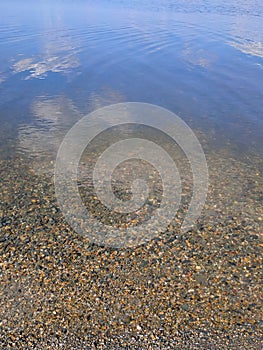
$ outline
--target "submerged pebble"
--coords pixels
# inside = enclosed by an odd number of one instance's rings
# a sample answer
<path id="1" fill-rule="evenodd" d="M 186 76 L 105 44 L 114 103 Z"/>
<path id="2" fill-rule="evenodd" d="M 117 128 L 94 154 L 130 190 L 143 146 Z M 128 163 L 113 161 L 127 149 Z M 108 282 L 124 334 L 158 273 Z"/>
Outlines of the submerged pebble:
<path id="1" fill-rule="evenodd" d="M 56 203 L 52 179 L 43 175 L 33 176 L 22 160 L 1 161 L 1 190 L 0 281 L 1 349 L 161 349 L 260 349 L 262 344 L 262 225 L 259 219 L 262 214 L 262 203 L 257 198 L 262 198 L 263 176 L 257 174 L 257 181 L 252 192 L 247 192 L 247 183 L 254 180 L 254 168 L 233 160 L 223 160 L 211 155 L 207 160 L 211 168 L 209 196 L 203 214 L 195 228 L 183 234 L 179 231 L 181 219 L 187 208 L 182 205 L 175 220 L 169 226 L 167 231 L 149 242 L 134 248 L 120 249 L 95 246 L 88 237 L 81 237 L 67 224 Z M 233 181 L 238 174 L 238 182 Z M 94 229 L 91 234 L 97 235 Z"/>

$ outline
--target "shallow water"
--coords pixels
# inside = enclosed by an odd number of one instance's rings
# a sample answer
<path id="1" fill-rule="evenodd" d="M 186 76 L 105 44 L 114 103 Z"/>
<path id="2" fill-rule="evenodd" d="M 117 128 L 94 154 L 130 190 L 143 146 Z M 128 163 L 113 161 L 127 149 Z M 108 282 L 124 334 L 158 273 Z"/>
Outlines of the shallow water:
<path id="1" fill-rule="evenodd" d="M 2 1 L 1 6 L 2 19 L 1 28 L 1 103 L 0 158 L 8 163 L 9 171 L 3 172 L 3 179 L 12 187 L 12 180 L 10 176 L 20 163 L 24 165 L 37 176 L 44 174 L 48 176 L 47 181 L 53 183 L 54 166 L 58 149 L 67 131 L 86 114 L 100 107 L 119 102 L 145 102 L 165 107 L 178 115 L 194 130 L 204 150 L 208 162 L 209 178 L 209 192 L 205 214 L 212 222 L 219 215 L 222 221 L 228 215 L 242 215 L 251 219 L 259 229 L 261 225 L 262 207 L 263 135 L 263 10 L 258 1 L 253 1 L 248 5 L 242 1 L 225 4 L 222 0 L 211 3 L 207 1 L 194 2 L 184 1 L 144 2 L 132 1 L 128 4 L 117 1 L 101 1 L 95 5 L 90 1 L 64 2 L 58 1 L 54 3 L 41 1 L 38 5 L 28 1 L 22 3 Z M 187 183 L 191 182 L 190 168 L 181 167 L 180 171 Z M 25 179 L 25 173 L 17 174 L 30 192 L 30 180 Z M 2 203 L 9 206 L 16 203 Z M 120 133 L 125 138 L 124 130 Z"/>
<path id="2" fill-rule="evenodd" d="M 0 347 L 7 349 L 91 348 L 120 349 L 126 348 L 209 349 L 259 349 L 262 342 L 262 289 L 263 157 L 263 5 L 261 0 L 218 0 L 138 1 L 107 0 L 45 1 L 13 1 L 1 0 L 0 5 L 0 218 L 0 334 Z M 179 169 L 183 189 L 178 213 L 161 234 L 152 229 L 154 240 L 140 242 L 136 228 L 156 210 L 164 197 L 160 174 L 136 162 L 118 167 L 111 185 L 118 199 L 130 200 L 132 178 L 152 179 L 146 205 L 126 216 L 109 209 L 101 204 L 93 188 L 92 171 L 101 151 L 115 141 L 133 135 L 133 128 L 114 129 L 112 134 L 101 134 L 85 151 L 80 159 L 77 179 L 79 194 L 92 215 L 108 225 L 124 228 L 131 226 L 135 233 L 130 237 L 106 235 L 90 220 L 84 237 L 78 235 L 65 219 L 58 204 L 54 186 L 54 168 L 58 149 L 67 131 L 84 116 L 102 106 L 127 101 L 148 103 L 165 107 L 182 118 L 194 131 L 204 150 L 209 171 L 208 194 L 201 216 L 190 231 L 182 233 L 180 227 L 188 211 L 193 184 L 192 172 L 185 156 L 170 139 L 154 130 L 147 129 L 149 139 L 166 149 Z M 147 138 L 143 128 L 137 127 L 136 134 Z M 65 197 L 71 210 L 71 195 Z M 98 235 L 103 235 L 103 244 L 98 244 Z M 165 124 L 161 118 L 159 125 Z"/>
<path id="3" fill-rule="evenodd" d="M 0 31 L 1 63 L 0 75 L 1 85 L 0 97 L 1 139 L 1 158 L 7 158 L 17 152 L 35 160 L 40 156 L 56 154 L 57 147 L 66 131 L 83 115 L 101 106 L 122 101 L 140 101 L 159 105 L 170 109 L 188 123 L 193 129 L 204 131 L 211 147 L 219 148 L 227 144 L 229 148 L 242 152 L 254 152 L 263 155 L 263 20 L 263 8 L 260 1 L 251 1 L 249 5 L 244 1 L 198 1 L 180 1 L 175 3 L 171 1 L 130 1 L 129 5 L 121 1 L 100 1 L 94 6 L 91 1 L 63 2 L 15 2 L 1 1 L 2 18 Z"/>

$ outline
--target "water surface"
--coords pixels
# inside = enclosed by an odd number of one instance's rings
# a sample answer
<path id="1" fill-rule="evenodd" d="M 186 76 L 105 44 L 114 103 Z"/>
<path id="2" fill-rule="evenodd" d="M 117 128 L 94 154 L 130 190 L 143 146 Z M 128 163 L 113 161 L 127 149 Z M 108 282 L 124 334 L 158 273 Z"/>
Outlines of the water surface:
<path id="1" fill-rule="evenodd" d="M 231 149 L 262 154 L 263 110 L 263 37 L 262 4 L 258 1 L 231 1 L 227 4 L 223 1 L 172 1 L 132 1 L 128 3 L 117 1 L 99 1 L 96 5 L 89 1 L 48 2 L 40 1 L 37 5 L 32 2 L 1 1 L 1 67 L 0 72 L 1 100 L 1 157 L 8 157 L 18 152 L 34 159 L 41 153 L 54 154 L 63 134 L 83 115 L 101 106 L 121 101 L 141 101 L 160 105 L 174 111 L 192 127 L 206 132 L 210 147 L 221 147 L 228 143 Z"/>
<path id="2" fill-rule="evenodd" d="M 0 267 L 1 348 L 28 349 L 29 343 L 35 348 L 96 348 L 104 345 L 108 349 L 138 348 L 209 349 L 259 349 L 262 342 L 262 290 L 263 152 L 263 6 L 262 0 L 139 0 L 98 0 L 30 1 L 0 0 Z M 182 202 L 176 217 L 158 239 L 130 250 L 115 250 L 110 247 L 99 247 L 91 244 L 98 231 L 91 225 L 88 238 L 80 236 L 67 224 L 56 201 L 53 178 L 57 150 L 67 131 L 86 114 L 102 106 L 125 101 L 145 102 L 165 107 L 178 115 L 193 129 L 204 149 L 209 169 L 209 190 L 203 212 L 192 230 L 180 236 L 180 225 L 187 211 L 192 187 L 192 174 L 186 159 L 182 163 L 175 144 L 164 144 L 177 162 L 183 184 Z M 80 195 L 92 214 L 108 224 L 118 220 L 98 202 L 87 174 L 87 165 L 92 166 L 95 145 L 88 153 L 84 153 L 79 166 Z M 112 186 L 120 198 L 129 199 L 130 193 L 116 182 Z M 156 186 L 156 196 L 148 200 L 147 205 L 152 210 L 158 207 L 161 190 Z M 127 224 L 145 221 L 143 206 L 138 219 L 132 212 Z M 134 167 L 128 175 L 150 177 L 144 169 Z M 121 167 L 119 179 L 129 179 Z M 115 131 L 116 138 L 125 136 L 124 132 Z M 162 141 L 156 134 L 152 133 L 156 141 Z"/>

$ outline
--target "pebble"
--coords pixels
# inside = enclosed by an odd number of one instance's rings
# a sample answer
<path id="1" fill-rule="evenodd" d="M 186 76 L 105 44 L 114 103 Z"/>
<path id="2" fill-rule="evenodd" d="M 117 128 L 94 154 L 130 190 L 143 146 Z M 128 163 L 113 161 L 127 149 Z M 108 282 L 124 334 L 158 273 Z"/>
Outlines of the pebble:
<path id="1" fill-rule="evenodd" d="M 167 232 L 144 244 L 133 248 L 123 249 L 95 245 L 89 239 L 76 234 L 66 222 L 56 203 L 52 181 L 48 176 L 32 174 L 22 159 L 12 159 L 0 162 L 1 183 L 0 224 L 0 308 L 1 320 L 0 349 L 83 349 L 176 349 L 180 350 L 205 349 L 258 350 L 262 348 L 262 219 L 262 201 L 263 177 L 261 172 L 255 168 L 259 161 L 251 157 L 249 165 L 218 153 L 207 156 L 210 169 L 210 187 L 204 211 L 196 226 L 188 232 L 182 234 L 179 229 L 187 207 L 184 202 L 178 212 L 176 220 L 170 224 Z M 137 222 L 144 216 L 142 211 L 139 216 L 131 219 Z M 258 183 L 251 187 L 256 173 Z M 186 193 L 182 200 L 187 202 L 190 195 Z M 97 203 L 91 201 L 95 211 Z"/>

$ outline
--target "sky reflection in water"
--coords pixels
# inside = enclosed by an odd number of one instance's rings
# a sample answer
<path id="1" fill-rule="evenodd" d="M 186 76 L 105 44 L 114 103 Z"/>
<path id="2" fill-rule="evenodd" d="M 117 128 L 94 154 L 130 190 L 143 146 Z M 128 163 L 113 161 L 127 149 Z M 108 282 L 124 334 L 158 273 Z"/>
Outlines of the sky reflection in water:
<path id="1" fill-rule="evenodd" d="M 128 5 L 120 1 L 100 2 L 94 6 L 91 1 L 56 2 L 1 2 L 2 18 L 0 44 L 1 49 L 0 84 L 1 149 L 2 157 L 18 152 L 27 155 L 36 162 L 53 159 L 63 136 L 71 126 L 85 114 L 104 105 L 124 101 L 139 101 L 160 105 L 175 112 L 194 128 L 205 132 L 212 146 L 221 147 L 227 143 L 243 152 L 250 150 L 263 154 L 263 106 L 263 38 L 262 3 L 253 0 L 249 5 L 244 1 L 217 2 L 199 1 L 181 1 L 175 3 L 171 1 L 151 2 L 130 1 Z"/>

